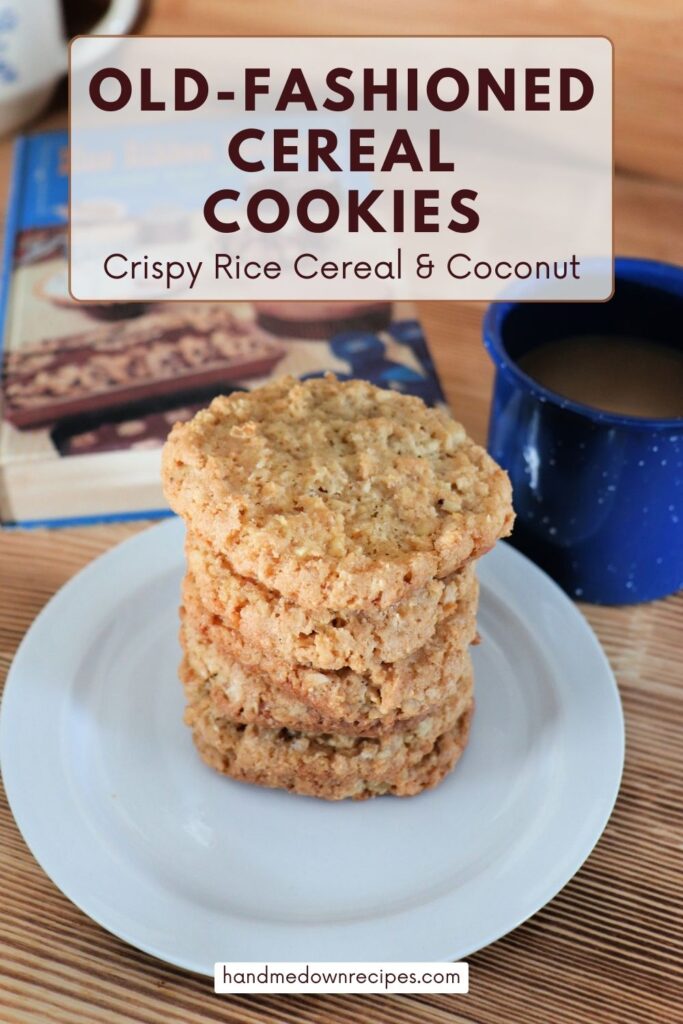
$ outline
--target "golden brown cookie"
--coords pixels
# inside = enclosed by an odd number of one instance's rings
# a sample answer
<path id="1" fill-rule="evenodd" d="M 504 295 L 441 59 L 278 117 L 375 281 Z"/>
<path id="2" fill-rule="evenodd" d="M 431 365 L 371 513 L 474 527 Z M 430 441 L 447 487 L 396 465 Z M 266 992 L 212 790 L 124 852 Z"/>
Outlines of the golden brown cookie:
<path id="1" fill-rule="evenodd" d="M 255 724 L 274 727 L 282 726 L 295 731 L 337 733 L 346 735 L 377 736 L 405 726 L 429 715 L 438 704 L 455 699 L 462 691 L 461 677 L 462 667 L 468 665 L 465 655 L 458 661 L 458 668 L 439 690 L 439 701 L 429 704 L 426 700 L 409 704 L 409 713 L 400 705 L 380 715 L 373 703 L 368 709 L 359 709 L 354 718 L 332 717 L 310 702 L 301 696 L 294 696 L 291 688 L 273 684 L 269 677 L 258 669 L 243 666 L 236 660 L 212 653 L 205 642 L 195 640 L 188 642 L 184 623 L 181 627 L 181 641 L 185 654 L 179 672 L 188 701 L 192 703 L 200 699 L 208 699 L 215 715 L 233 720 L 238 723 Z"/>
<path id="2" fill-rule="evenodd" d="M 325 719 L 344 723 L 353 732 L 367 732 L 379 728 L 392 728 L 396 721 L 423 715 L 450 695 L 462 672 L 467 650 L 476 633 L 476 582 L 469 606 L 441 621 L 428 643 L 407 657 L 394 663 L 378 664 L 363 674 L 347 669 L 325 671 L 287 663 L 268 656 L 254 644 L 246 642 L 239 633 L 225 626 L 220 619 L 204 608 L 192 578 L 188 575 L 184 581 L 181 637 L 184 650 L 195 672 L 206 678 L 217 677 L 229 684 L 231 667 L 238 663 L 253 676 L 260 676 L 260 688 L 277 687 L 287 691 L 293 698 L 315 709 Z"/>
<path id="3" fill-rule="evenodd" d="M 201 659 L 194 653 L 184 657 L 180 665 L 179 674 L 189 705 L 204 701 L 215 717 L 231 720 L 237 724 L 253 724 L 273 728 L 284 727 L 291 730 L 305 732 L 340 732 L 346 734 L 358 733 L 347 723 L 326 719 L 315 708 L 296 699 L 284 689 L 270 685 L 268 679 L 261 674 L 244 668 L 236 662 L 227 663 L 220 673 L 208 676 Z M 390 731 L 379 718 L 367 729 L 370 736 L 373 732 Z"/>
<path id="4" fill-rule="evenodd" d="M 286 377 L 253 390 L 219 397 L 187 423 L 175 424 L 164 447 L 162 473 L 165 493 L 171 507 L 223 554 L 234 573 L 252 578 L 307 609 L 329 608 L 337 611 L 391 606 L 432 579 L 446 577 L 510 532 L 513 518 L 510 485 L 507 476 L 445 411 L 426 407 L 420 399 L 377 388 L 362 380 L 342 382 L 331 376 L 302 382 Z"/>
<path id="5" fill-rule="evenodd" d="M 188 568 L 195 581 L 202 603 L 248 643 L 256 645 L 272 659 L 327 670 L 349 667 L 360 673 L 380 663 L 394 662 L 418 650 L 433 636 L 438 622 L 458 611 L 459 606 L 471 608 L 476 589 L 474 564 L 469 564 L 445 580 L 432 580 L 393 606 L 359 612 L 335 612 L 322 608 L 316 611 L 304 609 L 258 583 L 232 573 L 226 559 L 201 537 L 188 532 L 185 545 Z"/>
<path id="6" fill-rule="evenodd" d="M 471 678 L 469 674 L 467 699 L 450 703 L 412 728 L 398 730 L 378 738 L 356 738 L 331 734 L 310 734 L 253 725 L 236 724 L 227 719 L 216 719 L 207 700 L 190 705 L 185 719 L 192 728 L 195 743 L 203 760 L 217 770 L 239 780 L 332 800 L 348 798 L 361 799 L 383 794 L 412 795 L 437 784 L 452 768 L 466 745 L 472 711 Z"/>

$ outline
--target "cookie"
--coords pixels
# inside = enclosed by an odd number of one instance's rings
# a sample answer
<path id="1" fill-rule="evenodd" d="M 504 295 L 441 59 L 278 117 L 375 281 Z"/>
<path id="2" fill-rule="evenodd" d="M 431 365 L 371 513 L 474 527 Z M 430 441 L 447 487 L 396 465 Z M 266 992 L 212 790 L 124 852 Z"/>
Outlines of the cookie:
<path id="1" fill-rule="evenodd" d="M 216 655 L 207 644 L 194 638 L 186 639 L 184 623 L 181 629 L 181 640 L 185 653 L 179 673 L 189 703 L 207 698 L 215 714 L 239 723 L 254 724 L 276 727 L 281 726 L 300 732 L 330 732 L 348 735 L 375 736 L 388 733 L 409 723 L 415 724 L 433 711 L 438 702 L 418 701 L 406 702 L 406 708 L 400 705 L 380 716 L 372 703 L 365 709 L 357 707 L 355 717 L 333 717 L 320 708 L 327 702 L 319 699 L 315 705 L 301 696 L 295 696 L 291 688 L 274 684 L 264 672 L 242 665 L 238 660 Z M 454 670 L 454 674 L 445 680 L 438 692 L 440 703 L 454 699 L 462 690 L 460 679 L 467 660 L 463 654 Z"/>
<path id="2" fill-rule="evenodd" d="M 432 580 L 393 606 L 361 612 L 334 612 L 323 608 L 316 611 L 304 609 L 258 583 L 232 573 L 226 559 L 201 537 L 188 532 L 185 546 L 188 569 L 194 579 L 203 604 L 248 643 L 256 645 L 272 659 L 325 670 L 334 670 L 349 667 L 361 673 L 381 663 L 392 663 L 416 651 L 431 639 L 439 622 L 463 607 L 471 607 L 476 594 L 473 564 L 468 565 L 445 580 Z"/>
<path id="3" fill-rule="evenodd" d="M 295 699 L 315 709 L 326 719 L 344 722 L 356 732 L 382 727 L 378 719 L 383 719 L 385 728 L 391 728 L 396 720 L 420 716 L 447 698 L 462 672 L 468 646 L 476 636 L 476 587 L 473 593 L 470 608 L 443 620 L 428 643 L 408 657 L 393 663 L 379 664 L 362 674 L 348 668 L 328 671 L 287 663 L 270 657 L 203 607 L 193 580 L 189 575 L 184 582 L 181 636 L 184 649 L 195 670 L 207 678 L 217 676 L 229 680 L 230 667 L 236 663 L 260 676 L 262 688 L 275 687 L 285 690 Z"/>
<path id="4" fill-rule="evenodd" d="M 205 663 L 195 651 L 184 657 L 178 672 L 189 704 L 206 703 L 214 717 L 231 720 L 237 724 L 253 724 L 277 729 L 281 727 L 300 732 L 338 732 L 352 735 L 359 732 L 347 723 L 327 719 L 313 707 L 296 699 L 285 690 L 270 685 L 266 677 L 235 662 L 227 662 L 219 673 L 207 675 Z M 390 730 L 380 718 L 368 725 L 367 734 Z"/>
<path id="5" fill-rule="evenodd" d="M 211 767 L 238 780 L 331 800 L 362 799 L 383 794 L 414 795 L 437 784 L 453 767 L 466 746 L 473 706 L 470 673 L 466 699 L 453 702 L 412 728 L 399 730 L 378 738 L 356 738 L 331 734 L 315 734 L 236 723 L 215 717 L 207 699 L 190 705 L 186 714 L 200 756 Z"/>
<path id="6" fill-rule="evenodd" d="M 307 609 L 355 610 L 390 607 L 434 578 L 444 578 L 485 551 L 512 528 L 511 488 L 506 473 L 441 409 L 428 408 L 420 399 L 379 388 L 360 380 L 341 382 L 330 375 L 301 382 L 290 377 L 272 381 L 254 391 L 221 396 L 188 422 L 174 425 L 164 449 L 161 474 L 170 506 L 223 555 L 234 573 L 253 579 Z"/>

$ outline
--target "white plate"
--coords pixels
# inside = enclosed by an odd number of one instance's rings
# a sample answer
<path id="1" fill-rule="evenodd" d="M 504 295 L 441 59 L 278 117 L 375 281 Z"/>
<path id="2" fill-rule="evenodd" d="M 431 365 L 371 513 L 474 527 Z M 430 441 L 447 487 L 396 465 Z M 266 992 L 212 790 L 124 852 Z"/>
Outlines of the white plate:
<path id="1" fill-rule="evenodd" d="M 182 525 L 175 519 L 139 534 L 92 563 L 53 598 L 28 632 L 12 665 L 3 702 L 0 736 L 4 781 L 15 818 L 32 852 L 56 885 L 96 922 L 142 950 L 190 970 L 212 975 L 214 961 L 446 960 L 463 958 L 514 928 L 549 901 L 584 862 L 608 820 L 620 783 L 624 748 L 622 711 L 613 675 L 595 636 L 571 602 L 545 575 L 511 547 L 500 545 L 481 561 L 480 646 L 474 649 L 477 705 L 469 747 L 453 774 L 438 789 L 411 799 L 382 798 L 364 802 L 327 803 L 232 782 L 201 764 L 182 720 L 183 698 L 176 678 L 178 589 L 183 568 Z"/>

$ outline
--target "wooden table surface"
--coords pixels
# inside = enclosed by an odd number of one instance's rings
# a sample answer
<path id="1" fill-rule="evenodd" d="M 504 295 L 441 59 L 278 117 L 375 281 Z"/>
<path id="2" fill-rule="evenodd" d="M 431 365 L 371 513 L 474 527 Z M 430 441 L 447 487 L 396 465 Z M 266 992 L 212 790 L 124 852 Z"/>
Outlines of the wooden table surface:
<path id="1" fill-rule="evenodd" d="M 122 1024 L 213 1021 L 342 1024 L 361 1019 L 371 1024 L 474 1022 L 481 1024 L 571 1024 L 683 1022 L 683 920 L 681 915 L 683 750 L 680 727 L 683 720 L 683 595 L 650 604 L 620 609 L 581 606 L 604 646 L 617 676 L 626 714 L 627 752 L 624 779 L 615 811 L 599 844 L 579 873 L 549 905 L 516 931 L 470 958 L 471 993 L 467 996 L 362 996 L 214 997 L 210 981 L 165 965 L 131 948 L 92 923 L 56 889 L 33 860 L 15 826 L 3 794 L 0 809 L 0 1020 L 9 1024 L 34 1022 Z M 3 677 L 26 628 L 51 595 L 87 561 L 145 525 L 123 524 L 58 531 L 8 532 L 0 534 L 0 673 Z M 492 371 L 480 341 L 481 305 L 472 303 L 426 303 L 420 311 L 452 408 L 476 439 L 485 440 Z M 683 187 L 630 172 L 617 176 L 615 192 L 617 251 L 682 262 Z M 239 31 L 330 31 L 328 24 L 303 23 L 302 5 L 292 4 L 297 18 L 275 17 L 273 0 L 257 5 L 200 0 L 196 9 L 205 21 L 188 21 L 189 4 L 168 0 L 153 6 L 149 31 L 232 31 L 219 12 L 238 12 Z M 0 177 L 7 178 L 8 144 L 0 145 Z M 490 32 L 503 29 L 474 25 L 470 17 L 467 31 Z M 362 31 L 358 15 L 345 29 Z M 460 30 L 453 24 L 440 26 L 443 32 Z M 432 19 L 437 3 L 427 5 Z"/>

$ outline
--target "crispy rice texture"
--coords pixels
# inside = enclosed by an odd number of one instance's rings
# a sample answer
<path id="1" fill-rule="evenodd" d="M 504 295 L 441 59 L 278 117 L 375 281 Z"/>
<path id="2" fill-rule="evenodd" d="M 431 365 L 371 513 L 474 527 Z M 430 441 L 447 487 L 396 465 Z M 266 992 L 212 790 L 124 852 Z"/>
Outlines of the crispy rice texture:
<path id="1" fill-rule="evenodd" d="M 341 716 L 335 713 L 336 704 L 331 697 L 314 692 L 312 701 L 308 699 L 303 687 L 297 691 L 290 687 L 274 685 L 268 676 L 256 669 L 243 666 L 236 660 L 214 657 L 205 643 L 187 642 L 184 626 L 180 631 L 184 654 L 179 673 L 189 704 L 205 700 L 214 717 L 229 719 L 238 724 L 252 724 L 274 728 L 283 727 L 299 732 L 314 732 L 371 737 L 384 735 L 403 728 L 411 727 L 440 708 L 444 704 L 463 699 L 467 692 L 469 665 L 468 656 L 464 654 L 453 663 L 453 674 L 443 680 L 439 688 L 432 691 L 432 702 L 425 696 L 399 703 L 387 712 L 380 712 L 373 694 L 360 692 L 354 713 Z M 343 695 L 344 706 L 351 705 L 352 697 Z"/>
<path id="2" fill-rule="evenodd" d="M 273 381 L 252 391 L 219 397 L 187 423 L 175 424 L 164 447 L 162 472 L 165 494 L 172 508 L 225 558 L 232 572 L 250 578 L 308 610 L 388 608 L 434 578 L 444 579 L 511 531 L 513 519 L 509 478 L 445 411 L 426 407 L 420 399 L 377 388 L 364 381 L 340 382 L 330 375 L 301 382 L 290 377 Z"/>
<path id="3" fill-rule="evenodd" d="M 361 611 L 336 612 L 323 608 L 308 611 L 260 584 L 232 572 L 226 559 L 202 538 L 188 532 L 185 545 L 188 570 L 207 610 L 218 616 L 247 643 L 258 646 L 271 659 L 323 670 L 334 670 L 348 667 L 362 673 L 382 663 L 393 663 L 415 652 L 432 638 L 439 622 L 471 604 L 475 564 L 470 563 L 444 580 L 431 580 L 392 606 Z"/>
<path id="4" fill-rule="evenodd" d="M 216 716 L 209 699 L 199 698 L 189 705 L 186 715 L 200 756 L 211 767 L 238 780 L 331 800 L 350 798 L 358 800 L 385 794 L 411 796 L 438 784 L 453 767 L 466 746 L 473 707 L 470 674 L 468 697 L 444 705 L 440 710 L 413 726 L 376 738 L 363 738 L 332 734 L 316 734 L 238 723 Z"/>
<path id="5" fill-rule="evenodd" d="M 184 581 L 181 620 L 181 643 L 193 671 L 199 678 L 220 680 L 226 693 L 238 691 L 246 679 L 265 695 L 269 689 L 285 691 L 294 700 L 314 710 L 324 720 L 346 725 L 353 732 L 390 730 L 400 720 L 424 715 L 451 696 L 464 669 L 468 646 L 476 637 L 477 578 L 472 578 L 469 600 L 460 602 L 458 611 L 441 621 L 429 641 L 407 657 L 392 663 L 378 663 L 363 674 L 348 668 L 325 671 L 269 658 L 258 645 L 245 641 L 241 635 L 203 607 L 194 581 L 188 576 Z"/>

